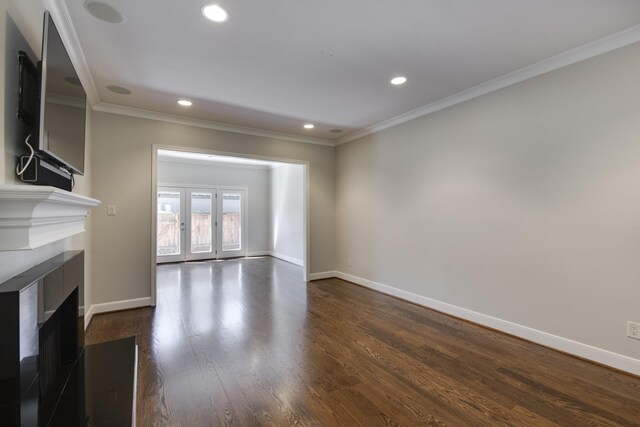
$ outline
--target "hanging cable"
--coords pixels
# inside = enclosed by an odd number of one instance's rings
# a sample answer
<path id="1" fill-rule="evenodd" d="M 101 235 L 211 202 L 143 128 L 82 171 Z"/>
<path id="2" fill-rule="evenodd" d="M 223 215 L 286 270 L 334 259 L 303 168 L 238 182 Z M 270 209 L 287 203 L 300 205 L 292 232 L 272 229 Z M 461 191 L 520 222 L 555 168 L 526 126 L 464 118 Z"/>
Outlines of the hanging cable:
<path id="1" fill-rule="evenodd" d="M 29 147 L 30 151 L 30 155 L 28 160 L 22 169 L 20 169 L 20 164 L 19 162 L 16 166 L 16 172 L 18 176 L 22 176 L 33 159 L 35 152 L 33 148 L 29 143 L 30 137 L 31 139 L 31 134 L 29 134 L 25 140 L 25 144 Z"/>

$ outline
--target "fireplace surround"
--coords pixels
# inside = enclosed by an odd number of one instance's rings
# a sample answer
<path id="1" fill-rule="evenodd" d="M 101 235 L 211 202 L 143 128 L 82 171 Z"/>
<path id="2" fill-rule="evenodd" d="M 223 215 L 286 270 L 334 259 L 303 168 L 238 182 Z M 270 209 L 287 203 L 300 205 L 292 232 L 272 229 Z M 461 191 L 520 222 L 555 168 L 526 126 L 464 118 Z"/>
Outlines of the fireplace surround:
<path id="1" fill-rule="evenodd" d="M 84 309 L 82 305 L 84 282 L 84 251 L 67 251 L 0 284 L 0 425 L 9 427 L 46 426 L 97 426 L 101 425 L 130 426 L 135 424 L 135 387 L 137 352 L 134 338 L 115 341 L 84 347 Z"/>

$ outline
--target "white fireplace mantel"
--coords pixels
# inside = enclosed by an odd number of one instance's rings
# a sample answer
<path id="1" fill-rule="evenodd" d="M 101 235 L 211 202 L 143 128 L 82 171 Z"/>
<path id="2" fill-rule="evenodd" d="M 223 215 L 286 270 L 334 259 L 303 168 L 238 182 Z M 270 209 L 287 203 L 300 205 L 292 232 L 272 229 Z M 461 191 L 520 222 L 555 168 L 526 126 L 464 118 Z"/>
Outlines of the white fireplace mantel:
<path id="1" fill-rule="evenodd" d="M 100 204 L 101 201 L 52 187 L 29 185 L 0 185 L 0 251 L 27 250 L 34 249 L 63 239 L 85 231 L 85 221 L 90 209 Z"/>

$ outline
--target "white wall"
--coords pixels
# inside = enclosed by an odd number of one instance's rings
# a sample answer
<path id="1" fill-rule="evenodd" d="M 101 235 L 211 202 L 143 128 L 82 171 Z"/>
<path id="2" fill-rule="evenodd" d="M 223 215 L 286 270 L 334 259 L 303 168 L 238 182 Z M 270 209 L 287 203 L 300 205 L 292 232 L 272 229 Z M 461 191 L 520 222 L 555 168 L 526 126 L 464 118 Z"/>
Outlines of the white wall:
<path id="1" fill-rule="evenodd" d="M 342 272 L 413 294 L 521 325 L 640 360 L 640 341 L 626 338 L 626 320 L 640 321 L 640 83 L 640 44 L 636 44 L 536 78 L 340 146 L 337 151 L 336 235 L 337 267 Z M 604 358 L 611 356 L 595 351 Z"/>
<path id="2" fill-rule="evenodd" d="M 0 184 L 21 184 L 15 175 L 16 156 L 23 153 L 26 148 L 22 142 L 28 133 L 16 117 L 18 80 L 17 63 L 18 50 L 26 50 L 34 62 L 38 61 L 41 50 L 42 28 L 44 8 L 40 0 L 1 0 L 0 5 L 0 77 L 0 94 L 3 101 L 0 105 Z M 86 225 L 88 232 L 29 251 L 16 251 L 0 252 L 0 283 L 66 250 L 77 249 L 85 249 L 85 306 L 91 305 L 91 259 L 91 221 L 89 218 Z M 87 165 L 87 175 L 76 177 L 75 193 L 91 196 L 90 161 L 91 143 L 89 130 L 87 132 L 85 161 Z M 90 126 L 90 111 L 88 110 L 88 126 Z"/>
<path id="3" fill-rule="evenodd" d="M 248 203 L 247 212 L 248 225 L 247 240 L 247 253 L 258 252 L 264 253 L 269 251 L 269 168 L 255 168 L 208 165 L 169 161 L 158 161 L 157 178 L 158 186 L 170 184 L 185 187 L 192 185 L 243 187 L 248 187 L 247 196 Z"/>
<path id="4" fill-rule="evenodd" d="M 272 255 L 299 265 L 303 265 L 304 259 L 304 167 L 300 165 L 281 165 L 272 169 L 270 175 L 270 185 L 271 193 L 270 208 L 271 232 L 270 239 Z"/>
<path id="5" fill-rule="evenodd" d="M 148 299 L 151 291 L 151 258 L 152 148 L 154 144 L 276 158 L 292 159 L 309 163 L 310 235 L 310 272 L 334 270 L 334 227 L 335 147 L 296 142 L 232 133 L 197 127 L 99 112 L 94 112 L 92 123 L 93 153 L 93 196 L 104 203 L 95 210 L 93 220 L 94 276 L 94 303 Z M 106 209 L 109 204 L 117 205 L 117 216 L 106 216 Z"/>

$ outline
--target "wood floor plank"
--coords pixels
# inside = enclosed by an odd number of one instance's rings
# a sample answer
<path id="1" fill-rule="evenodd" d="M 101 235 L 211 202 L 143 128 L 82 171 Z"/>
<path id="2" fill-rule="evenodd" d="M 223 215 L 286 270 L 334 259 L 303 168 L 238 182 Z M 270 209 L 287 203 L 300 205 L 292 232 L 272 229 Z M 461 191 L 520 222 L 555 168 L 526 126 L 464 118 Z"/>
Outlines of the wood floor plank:
<path id="1" fill-rule="evenodd" d="M 377 426 L 478 426 L 640 426 L 640 379 L 485 328 L 336 279 L 304 283 L 300 267 L 272 258 L 163 265 L 158 267 L 158 307 L 95 316 L 86 334 L 87 344 L 136 335 L 139 348 L 137 419 L 139 426 Z"/>

